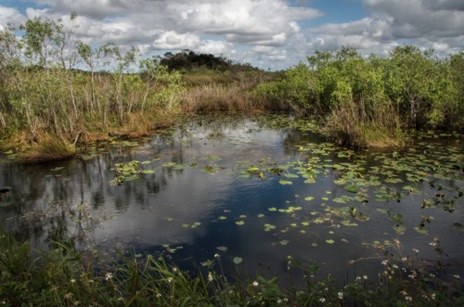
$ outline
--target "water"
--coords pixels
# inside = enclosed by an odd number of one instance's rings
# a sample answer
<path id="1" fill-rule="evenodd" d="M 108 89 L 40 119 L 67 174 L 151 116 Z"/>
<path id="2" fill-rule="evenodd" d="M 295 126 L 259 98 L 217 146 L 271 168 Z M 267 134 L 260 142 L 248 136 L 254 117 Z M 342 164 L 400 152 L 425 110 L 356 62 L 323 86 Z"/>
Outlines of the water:
<path id="1" fill-rule="evenodd" d="M 464 253 L 462 238 L 464 180 L 460 163 L 463 147 L 456 141 L 434 144 L 427 139 L 403 152 L 356 152 L 332 146 L 307 129 L 270 127 L 262 118 L 237 117 L 217 119 L 204 117 L 164 134 L 155 136 L 141 146 L 115 146 L 110 150 L 95 147 L 87 150 L 86 154 L 72 160 L 31 166 L 11 164 L 1 165 L 0 186 L 12 187 L 10 191 L 3 194 L 0 204 L 1 223 L 4 229 L 14 232 L 20 240 L 29 240 L 34 246 L 45 248 L 51 246 L 52 240 L 71 240 L 79 250 L 97 249 L 108 254 L 115 250 L 128 254 L 161 256 L 186 269 L 202 268 L 202 264 L 219 256 L 226 272 L 245 271 L 252 275 L 258 273 L 268 277 L 278 275 L 283 281 L 289 277 L 297 283 L 302 281 L 304 272 L 296 268 L 288 269 L 289 259 L 304 266 L 312 262 L 321 263 L 320 277 L 330 274 L 341 283 L 365 275 L 372 279 L 382 270 L 383 247 L 400 257 L 419 257 L 432 261 L 438 254 L 430 244 L 438 237 L 444 250 L 452 261 L 445 257 L 454 273 L 463 273 Z M 137 173 L 135 178 L 123 177 L 120 185 L 111 185 L 117 175 L 116 164 L 138 160 L 137 170 L 148 170 L 147 174 Z M 357 193 L 347 192 L 346 185 L 356 185 Z M 239 265 L 233 263 L 239 258 L 243 260 Z"/>

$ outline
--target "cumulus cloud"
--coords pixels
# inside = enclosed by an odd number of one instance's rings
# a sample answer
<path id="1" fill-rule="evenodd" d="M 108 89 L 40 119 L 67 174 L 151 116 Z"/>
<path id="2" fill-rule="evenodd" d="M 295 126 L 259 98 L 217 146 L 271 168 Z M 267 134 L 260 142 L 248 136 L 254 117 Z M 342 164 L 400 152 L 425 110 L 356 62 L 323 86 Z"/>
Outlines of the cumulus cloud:
<path id="1" fill-rule="evenodd" d="M 0 6 L 0 30 L 4 29 L 10 24 L 14 25 L 18 25 L 24 22 L 25 18 L 17 9 L 8 7 Z"/>
<path id="2" fill-rule="evenodd" d="M 29 0 L 42 6 L 32 6 L 25 10 L 27 16 L 22 16 L 17 9 L 0 6 L 0 28 L 9 22 L 22 23 L 27 18 L 41 16 L 55 20 L 61 17 L 68 28 L 78 25 L 74 30 L 78 38 L 91 45 L 97 45 L 111 42 L 125 47 L 136 46 L 146 55 L 156 52 L 190 49 L 194 51 L 226 56 L 230 59 L 263 67 L 285 68 L 304 60 L 306 56 L 317 50 L 336 50 L 343 45 L 355 47 L 363 54 L 373 53 L 384 54 L 402 42 L 415 44 L 422 48 L 433 48 L 444 54 L 464 49 L 464 0 L 359 0 L 354 3 L 365 8 L 360 18 L 347 22 L 316 23 L 321 15 L 331 16 L 329 11 L 322 11 L 322 6 L 327 10 L 334 7 L 308 0 L 102 0 Z M 73 23 L 67 16 L 74 10 L 79 17 Z M 320 9 L 313 8 L 318 4 L 322 5 Z"/>

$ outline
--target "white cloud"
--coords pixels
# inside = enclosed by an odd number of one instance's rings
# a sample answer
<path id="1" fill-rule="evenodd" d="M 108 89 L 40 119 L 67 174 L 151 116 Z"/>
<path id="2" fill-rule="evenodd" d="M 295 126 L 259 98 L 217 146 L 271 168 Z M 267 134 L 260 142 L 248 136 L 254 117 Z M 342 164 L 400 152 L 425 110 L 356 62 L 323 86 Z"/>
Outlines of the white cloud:
<path id="1" fill-rule="evenodd" d="M 9 24 L 13 24 L 18 25 L 24 22 L 25 18 L 17 9 L 8 7 L 0 6 L 0 29 L 2 29 L 6 28 Z"/>
<path id="2" fill-rule="evenodd" d="M 160 50 L 174 51 L 184 49 L 226 56 L 232 60 L 250 62 L 254 65 L 270 66 L 284 68 L 297 63 L 316 50 L 332 50 L 348 44 L 363 53 L 384 53 L 405 40 L 424 48 L 434 48 L 443 54 L 464 48 L 464 0 L 364 0 L 353 2 L 365 7 L 367 14 L 355 21 L 341 23 L 336 20 L 315 26 L 309 23 L 326 13 L 311 7 L 317 4 L 307 0 L 138 0 L 30 0 L 45 6 L 28 8 L 24 17 L 17 10 L 0 6 L 0 26 L 12 21 L 19 25 L 26 17 L 43 16 L 55 20 L 59 18 L 70 28 L 72 23 L 67 17 L 73 10 L 79 14 L 74 23 L 80 27 L 75 29 L 78 38 L 91 45 L 96 45 L 111 42 L 125 47 L 136 46 L 147 55 Z"/>
<path id="3" fill-rule="evenodd" d="M 157 49 L 195 49 L 200 43 L 200 38 L 196 35 L 188 33 L 184 34 L 180 34 L 173 31 L 164 31 L 160 33 L 155 39 L 153 45 Z"/>

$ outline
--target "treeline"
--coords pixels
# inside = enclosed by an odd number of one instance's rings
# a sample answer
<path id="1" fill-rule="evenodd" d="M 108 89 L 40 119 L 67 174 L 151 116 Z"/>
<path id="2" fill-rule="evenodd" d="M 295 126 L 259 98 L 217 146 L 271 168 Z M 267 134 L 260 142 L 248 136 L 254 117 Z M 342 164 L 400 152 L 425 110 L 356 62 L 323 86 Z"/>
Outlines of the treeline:
<path id="1" fill-rule="evenodd" d="M 258 93 L 275 103 L 287 105 L 300 114 L 318 115 L 324 118 L 326 130 L 340 143 L 361 146 L 370 144 L 381 145 L 393 145 L 403 140 L 404 130 L 410 128 L 419 129 L 426 128 L 456 130 L 464 130 L 464 53 L 460 52 L 441 60 L 433 51 L 423 51 L 412 45 L 397 46 L 388 57 L 380 57 L 373 55 L 365 59 L 354 48 L 344 47 L 337 51 L 318 52 L 307 58 L 307 63 L 302 63 L 286 71 L 282 79 L 259 86 Z"/>
<path id="2" fill-rule="evenodd" d="M 248 63 L 245 64 L 237 63 L 222 56 L 215 56 L 211 54 L 199 53 L 186 49 L 176 53 L 168 52 L 160 59 L 160 64 L 168 67 L 170 71 L 190 71 L 206 69 L 220 72 L 231 71 L 256 71 L 259 70 Z"/>

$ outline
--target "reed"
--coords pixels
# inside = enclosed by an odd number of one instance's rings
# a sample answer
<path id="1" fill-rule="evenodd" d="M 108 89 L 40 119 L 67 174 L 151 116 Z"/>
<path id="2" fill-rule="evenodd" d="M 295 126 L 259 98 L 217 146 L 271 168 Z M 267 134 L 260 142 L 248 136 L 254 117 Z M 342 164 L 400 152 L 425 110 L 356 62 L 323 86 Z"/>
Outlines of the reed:
<path id="1" fill-rule="evenodd" d="M 106 258 L 90 252 L 79 253 L 70 242 L 55 242 L 51 251 L 35 250 L 26 242 L 18 242 L 12 234 L 2 232 L 0 228 L 0 303 L 7 306 L 70 306 L 74 305 L 115 306 L 280 306 L 312 306 L 324 304 L 333 306 L 376 305 L 392 306 L 413 304 L 419 306 L 461 305 L 464 301 L 464 285 L 459 277 L 447 271 L 443 265 L 442 259 L 438 256 L 435 269 L 440 271 L 440 279 L 427 274 L 426 268 L 430 266 L 430 261 L 418 258 L 409 258 L 405 261 L 401 256 L 393 251 L 385 252 L 385 258 L 382 262 L 386 270 L 379 275 L 378 279 L 368 280 L 367 276 L 346 280 L 343 287 L 336 286 L 330 275 L 325 278 L 315 277 L 320 265 L 311 262 L 304 266 L 294 259 L 288 259 L 288 270 L 297 271 L 305 278 L 305 285 L 284 287 L 280 285 L 277 277 L 254 276 L 238 273 L 235 278 L 228 278 L 224 273 L 220 257 L 216 255 L 203 270 L 196 272 L 185 272 L 161 259 L 156 259 L 150 255 L 144 257 L 134 254 L 128 256 L 120 254 L 110 264 Z M 440 248 L 438 253 L 443 253 L 439 240 L 434 241 Z M 98 259 L 106 259 L 106 263 Z"/>

